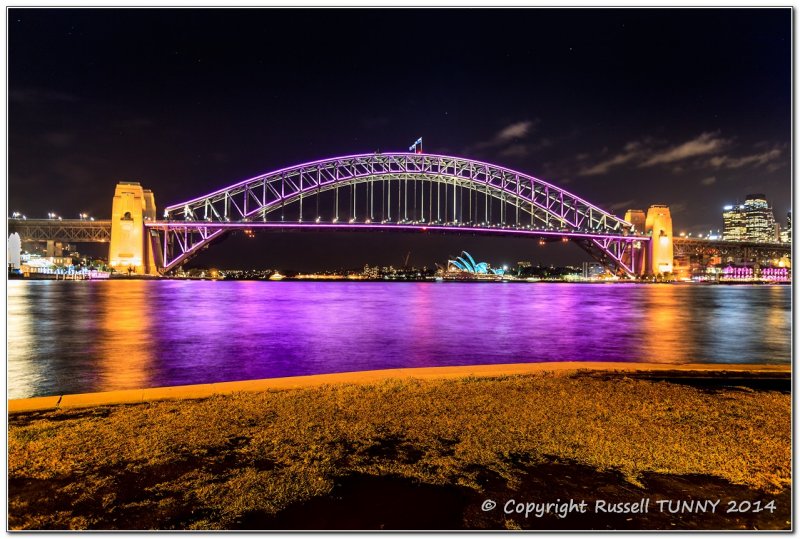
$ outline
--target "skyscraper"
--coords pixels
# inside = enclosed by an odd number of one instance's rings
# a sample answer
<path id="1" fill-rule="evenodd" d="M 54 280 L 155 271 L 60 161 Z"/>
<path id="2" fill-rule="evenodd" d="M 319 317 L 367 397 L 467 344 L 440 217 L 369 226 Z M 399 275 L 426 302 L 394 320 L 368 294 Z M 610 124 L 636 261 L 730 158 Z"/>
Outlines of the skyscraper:
<path id="1" fill-rule="evenodd" d="M 723 240 L 730 241 L 745 241 L 747 232 L 746 223 L 746 219 L 743 205 L 735 204 L 737 205 L 729 205 L 724 207 L 723 216 Z"/>
<path id="2" fill-rule="evenodd" d="M 791 243 L 791 210 L 787 214 L 787 221 L 786 228 L 781 231 L 780 240 L 784 243 Z"/>
<path id="3" fill-rule="evenodd" d="M 775 235 L 775 221 L 773 211 L 763 194 L 748 194 L 744 204 L 746 218 L 747 238 L 749 241 L 760 242 L 774 242 L 778 241 Z"/>
<path id="4" fill-rule="evenodd" d="M 730 241 L 771 242 L 777 242 L 776 231 L 776 223 L 772 209 L 763 194 L 748 194 L 744 204 L 725 206 L 723 213 L 723 239 Z"/>

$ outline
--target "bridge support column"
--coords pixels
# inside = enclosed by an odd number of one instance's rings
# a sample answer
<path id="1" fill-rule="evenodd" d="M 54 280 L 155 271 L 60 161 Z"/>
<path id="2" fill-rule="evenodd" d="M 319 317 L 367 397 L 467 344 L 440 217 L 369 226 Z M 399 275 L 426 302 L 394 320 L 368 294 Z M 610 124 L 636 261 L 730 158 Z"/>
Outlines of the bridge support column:
<path id="1" fill-rule="evenodd" d="M 116 187 L 112 206 L 111 233 L 109 252 L 109 266 L 119 273 L 142 275 L 146 274 L 157 275 L 151 242 L 147 239 L 144 224 L 144 220 L 156 220 L 156 210 L 153 192 L 144 188 L 137 182 L 119 182 Z"/>
<path id="2" fill-rule="evenodd" d="M 159 274 L 154 253 L 153 240 L 148 236 L 148 232 L 146 229 L 143 233 L 145 242 L 145 270 L 148 275 L 157 275 Z M 145 202 L 144 216 L 145 220 L 153 221 L 157 219 L 155 202 L 153 192 L 148 189 L 144 189 L 143 194 Z"/>
<path id="3" fill-rule="evenodd" d="M 645 232 L 652 237 L 649 245 L 647 273 L 653 275 L 673 273 L 673 240 L 671 215 L 668 206 L 662 205 L 653 205 L 648 209 L 645 226 Z"/>
<path id="4" fill-rule="evenodd" d="M 626 255 L 622 261 L 635 269 L 635 274 L 640 277 L 646 274 L 649 255 L 649 249 L 643 246 L 645 242 L 634 242 L 629 256 L 626 252 Z M 630 209 L 626 212 L 624 220 L 632 224 L 636 233 L 641 234 L 645 233 L 646 227 L 646 215 L 643 210 L 635 209 Z"/>

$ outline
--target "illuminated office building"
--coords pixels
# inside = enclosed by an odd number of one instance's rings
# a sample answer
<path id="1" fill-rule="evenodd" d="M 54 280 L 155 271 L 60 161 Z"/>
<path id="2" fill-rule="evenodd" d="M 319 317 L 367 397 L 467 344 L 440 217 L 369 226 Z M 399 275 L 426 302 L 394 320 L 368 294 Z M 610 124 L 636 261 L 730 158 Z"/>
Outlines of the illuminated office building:
<path id="1" fill-rule="evenodd" d="M 750 194 L 747 198 L 744 204 L 747 224 L 747 240 L 757 242 L 774 242 L 778 241 L 775 232 L 776 231 L 773 211 L 763 194 Z"/>
<path id="2" fill-rule="evenodd" d="M 725 206 L 723 213 L 723 240 L 732 241 L 773 242 L 778 241 L 776 223 L 772 209 L 763 194 L 751 194 L 746 197 L 745 203 Z"/>
<path id="3" fill-rule="evenodd" d="M 780 232 L 780 238 L 781 242 L 786 243 L 791 243 L 791 210 L 787 215 L 787 221 L 786 228 Z"/>
<path id="4" fill-rule="evenodd" d="M 746 225 L 746 220 L 743 205 L 737 205 L 724 206 L 723 217 L 723 240 L 730 241 L 745 241 L 747 232 Z"/>

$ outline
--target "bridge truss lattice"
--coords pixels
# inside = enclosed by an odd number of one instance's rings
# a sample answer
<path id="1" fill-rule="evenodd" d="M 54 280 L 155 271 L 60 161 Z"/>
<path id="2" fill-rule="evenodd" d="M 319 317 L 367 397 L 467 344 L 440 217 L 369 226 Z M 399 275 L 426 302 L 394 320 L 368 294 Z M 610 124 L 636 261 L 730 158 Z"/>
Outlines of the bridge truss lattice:
<path id="1" fill-rule="evenodd" d="M 233 229 L 280 228 L 393 229 L 536 236 L 541 241 L 574 240 L 605 265 L 631 277 L 637 272 L 635 250 L 650 239 L 634 231 L 631 224 L 567 191 L 529 175 L 491 164 L 464 158 L 428 154 L 393 153 L 346 156 L 306 163 L 261 175 L 179 204 L 166 207 L 164 220 L 146 223 L 163 270 L 167 272 L 182 264 L 201 250 Z"/>

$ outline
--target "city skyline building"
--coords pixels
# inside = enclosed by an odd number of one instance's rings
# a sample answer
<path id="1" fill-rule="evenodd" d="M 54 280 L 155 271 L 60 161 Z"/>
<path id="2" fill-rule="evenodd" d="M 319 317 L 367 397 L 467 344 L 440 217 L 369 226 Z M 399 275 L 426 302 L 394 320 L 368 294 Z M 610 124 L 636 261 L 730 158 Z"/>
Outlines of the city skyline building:
<path id="1" fill-rule="evenodd" d="M 766 199 L 765 194 L 748 194 L 744 204 L 746 218 L 747 238 L 749 241 L 762 242 L 775 242 L 779 240 L 776 236 L 776 223 L 773 211 Z"/>
<path id="2" fill-rule="evenodd" d="M 780 241 L 783 243 L 791 243 L 791 210 L 787 214 L 787 221 L 786 228 L 780 232 Z"/>
<path id="3" fill-rule="evenodd" d="M 748 194 L 743 204 L 728 205 L 723 208 L 723 240 L 730 241 L 746 241 L 762 243 L 771 243 L 780 241 L 780 226 L 775 220 L 773 211 L 764 194 L 758 193 L 756 194 Z"/>
<path id="4" fill-rule="evenodd" d="M 743 206 L 739 204 L 725 206 L 723 210 L 723 229 L 722 238 L 726 241 L 745 241 L 747 232 L 746 223 L 746 217 L 744 211 Z"/>

